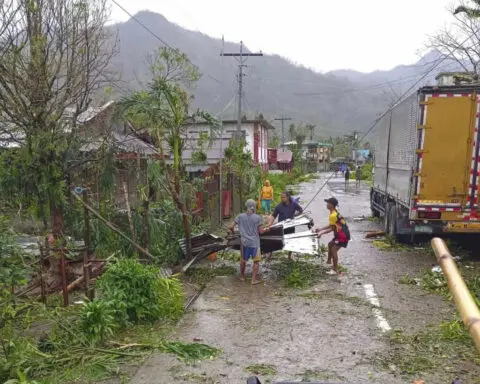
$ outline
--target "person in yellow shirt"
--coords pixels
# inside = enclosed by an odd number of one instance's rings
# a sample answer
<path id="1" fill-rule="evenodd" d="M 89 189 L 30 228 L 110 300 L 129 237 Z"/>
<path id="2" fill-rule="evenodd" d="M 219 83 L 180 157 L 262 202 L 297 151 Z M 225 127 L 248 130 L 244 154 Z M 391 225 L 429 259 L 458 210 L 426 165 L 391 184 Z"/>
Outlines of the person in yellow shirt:
<path id="1" fill-rule="evenodd" d="M 333 260 L 333 269 L 327 272 L 328 274 L 335 275 L 339 273 L 338 258 L 338 251 L 342 248 L 346 248 L 350 239 L 349 229 L 344 218 L 339 213 L 337 209 L 338 205 L 338 200 L 333 197 L 325 200 L 329 212 L 328 225 L 324 227 L 315 230 L 319 239 L 324 234 L 332 232 L 334 233 L 334 237 L 328 244 L 328 255 L 327 264 L 330 264 Z"/>
<path id="2" fill-rule="evenodd" d="M 266 180 L 264 185 L 261 190 L 260 197 L 263 214 L 270 214 L 271 212 L 271 207 L 274 194 L 273 188 L 270 184 L 270 180 Z"/>

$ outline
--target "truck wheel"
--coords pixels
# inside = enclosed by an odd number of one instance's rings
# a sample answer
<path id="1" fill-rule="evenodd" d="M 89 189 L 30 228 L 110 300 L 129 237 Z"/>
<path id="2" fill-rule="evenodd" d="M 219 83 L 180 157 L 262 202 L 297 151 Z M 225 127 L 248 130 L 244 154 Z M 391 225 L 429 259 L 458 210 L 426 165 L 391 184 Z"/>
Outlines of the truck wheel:
<path id="1" fill-rule="evenodd" d="M 385 213 L 383 218 L 384 220 L 384 232 L 387 234 L 391 233 L 390 232 L 390 213 L 391 203 L 387 203 L 385 207 Z"/>
<path id="2" fill-rule="evenodd" d="M 389 210 L 389 229 L 388 233 L 391 238 L 397 240 L 397 209 L 396 205 L 392 205 Z"/>

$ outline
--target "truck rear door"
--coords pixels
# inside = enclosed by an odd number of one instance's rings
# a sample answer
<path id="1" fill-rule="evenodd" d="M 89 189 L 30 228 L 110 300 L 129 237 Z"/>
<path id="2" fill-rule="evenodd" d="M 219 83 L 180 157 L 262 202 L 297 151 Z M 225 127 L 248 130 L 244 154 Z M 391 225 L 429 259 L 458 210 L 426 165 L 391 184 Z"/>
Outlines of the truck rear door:
<path id="1" fill-rule="evenodd" d="M 470 211 L 473 207 L 474 191 L 478 189 L 478 179 L 473 178 L 478 162 L 478 144 L 477 135 L 478 125 L 477 112 L 478 106 L 476 92 L 466 94 L 448 94 L 436 93 L 421 95 L 421 118 L 419 126 L 417 155 L 416 190 L 415 202 L 417 207 L 430 207 L 430 210 L 451 211 Z"/>

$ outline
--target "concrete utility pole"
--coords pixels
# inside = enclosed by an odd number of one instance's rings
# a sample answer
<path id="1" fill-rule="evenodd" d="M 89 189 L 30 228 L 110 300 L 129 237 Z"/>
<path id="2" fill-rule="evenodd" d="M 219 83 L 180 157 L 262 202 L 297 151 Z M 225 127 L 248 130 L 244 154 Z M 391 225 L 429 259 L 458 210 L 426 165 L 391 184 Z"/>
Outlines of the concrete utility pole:
<path id="1" fill-rule="evenodd" d="M 280 118 L 276 118 L 273 120 L 277 121 L 281 121 L 282 131 L 282 150 L 284 150 L 285 142 L 284 122 L 285 121 L 291 121 L 292 119 L 288 117 L 282 117 Z"/>
<path id="2" fill-rule="evenodd" d="M 247 53 L 243 52 L 243 41 L 240 42 L 240 53 L 221 53 L 220 56 L 232 57 L 236 58 L 239 64 L 238 85 L 238 106 L 237 125 L 237 129 L 234 134 L 234 138 L 237 143 L 244 138 L 241 128 L 242 112 L 243 85 L 243 68 L 246 67 L 245 62 L 248 57 L 254 57 L 263 56 L 263 52 L 257 53 Z"/>

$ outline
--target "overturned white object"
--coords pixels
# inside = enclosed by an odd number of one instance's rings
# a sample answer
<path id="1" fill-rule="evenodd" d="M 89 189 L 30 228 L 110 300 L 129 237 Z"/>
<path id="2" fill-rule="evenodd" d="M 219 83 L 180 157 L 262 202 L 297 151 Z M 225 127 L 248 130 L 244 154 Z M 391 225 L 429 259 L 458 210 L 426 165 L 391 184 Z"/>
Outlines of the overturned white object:
<path id="1" fill-rule="evenodd" d="M 312 219 L 305 215 L 300 215 L 292 219 L 288 219 L 284 221 L 277 223 L 271 226 L 274 227 L 282 227 L 285 229 L 299 226 L 303 225 L 307 225 L 311 223 L 312 223 L 313 226 L 313 222 Z"/>
<path id="2" fill-rule="evenodd" d="M 284 237 L 284 245 L 283 249 L 287 251 L 296 253 L 314 255 L 318 253 L 319 249 L 319 244 L 317 234 L 310 231 L 297 232 L 299 233 L 285 234 Z"/>

